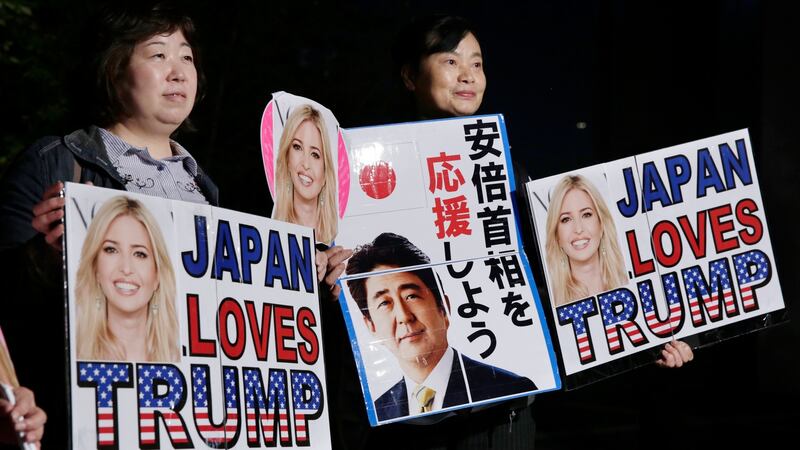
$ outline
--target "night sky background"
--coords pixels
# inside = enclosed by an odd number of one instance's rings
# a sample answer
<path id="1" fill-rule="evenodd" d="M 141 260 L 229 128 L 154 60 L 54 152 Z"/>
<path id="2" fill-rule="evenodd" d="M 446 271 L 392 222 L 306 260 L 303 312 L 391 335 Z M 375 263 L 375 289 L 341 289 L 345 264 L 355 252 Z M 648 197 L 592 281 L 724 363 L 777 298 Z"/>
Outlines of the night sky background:
<path id="1" fill-rule="evenodd" d="M 800 189 L 800 162 L 797 140 L 800 71 L 796 15 L 790 2 L 754 1 L 611 1 L 476 2 L 434 1 L 265 2 L 259 1 L 183 2 L 198 27 L 208 90 L 191 117 L 198 131 L 178 137 L 220 187 L 223 207 L 266 216 L 272 211 L 260 156 L 258 133 L 261 113 L 274 91 L 282 90 L 314 99 L 331 109 L 345 129 L 412 119 L 412 102 L 394 73 L 389 49 L 396 32 L 413 17 L 435 12 L 462 15 L 477 25 L 489 84 L 480 113 L 504 113 L 514 157 L 533 179 L 743 128 L 749 129 L 784 297 L 792 313 L 798 288 L 798 213 Z M 537 448 L 698 448 L 720 444 L 772 446 L 783 436 L 795 441 L 800 405 L 800 326 L 796 321 L 696 351 L 696 360 L 678 372 L 644 367 L 574 391 L 543 394 L 536 399 Z M 98 6 L 98 1 L 0 1 L 0 172 L 16 154 L 42 135 L 63 135 L 88 124 L 87 109 L 86 16 Z"/>

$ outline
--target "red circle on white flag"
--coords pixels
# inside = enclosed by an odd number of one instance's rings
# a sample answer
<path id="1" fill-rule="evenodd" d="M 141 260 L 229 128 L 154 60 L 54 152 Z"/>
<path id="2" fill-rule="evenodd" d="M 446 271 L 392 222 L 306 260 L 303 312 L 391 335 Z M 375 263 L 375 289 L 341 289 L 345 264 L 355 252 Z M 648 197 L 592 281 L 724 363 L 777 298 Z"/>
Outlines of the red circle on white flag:
<path id="1" fill-rule="evenodd" d="M 374 199 L 382 199 L 387 197 L 393 192 L 396 185 L 396 173 L 389 163 L 385 161 L 379 161 L 374 163 L 366 165 L 361 169 L 359 176 L 359 181 L 361 188 L 366 195 Z"/>

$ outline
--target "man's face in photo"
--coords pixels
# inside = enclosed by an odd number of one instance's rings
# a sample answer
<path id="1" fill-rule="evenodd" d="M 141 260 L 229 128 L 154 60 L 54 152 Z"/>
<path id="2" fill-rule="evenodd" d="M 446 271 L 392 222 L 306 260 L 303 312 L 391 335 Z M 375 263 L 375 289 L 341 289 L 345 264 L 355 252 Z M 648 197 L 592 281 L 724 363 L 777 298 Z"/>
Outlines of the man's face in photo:
<path id="1" fill-rule="evenodd" d="M 434 294 L 414 272 L 397 272 L 391 274 L 376 276 L 367 278 L 365 285 L 369 313 L 371 318 L 363 317 L 370 332 L 399 359 L 424 363 L 438 361 L 442 353 L 448 348 L 447 331 L 450 322 L 444 310 L 438 307 Z M 394 267 L 376 266 L 375 270 L 390 269 Z"/>

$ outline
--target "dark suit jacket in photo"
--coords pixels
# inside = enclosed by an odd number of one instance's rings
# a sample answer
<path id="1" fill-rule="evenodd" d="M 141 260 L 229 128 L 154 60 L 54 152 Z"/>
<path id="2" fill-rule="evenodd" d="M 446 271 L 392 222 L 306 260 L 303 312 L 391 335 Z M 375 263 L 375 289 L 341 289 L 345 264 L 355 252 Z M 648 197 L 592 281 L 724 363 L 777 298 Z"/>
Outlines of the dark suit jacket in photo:
<path id="1" fill-rule="evenodd" d="M 473 360 L 465 356 L 459 357 L 459 352 L 455 351 L 453 360 L 452 369 L 444 399 L 443 408 L 464 404 L 468 402 L 467 390 L 462 373 L 461 359 L 463 358 L 463 371 L 466 375 L 473 402 L 525 392 L 536 390 L 535 384 L 528 378 L 519 376 L 506 370 Z M 402 379 L 374 401 L 379 422 L 409 415 L 407 388 L 405 380 Z"/>

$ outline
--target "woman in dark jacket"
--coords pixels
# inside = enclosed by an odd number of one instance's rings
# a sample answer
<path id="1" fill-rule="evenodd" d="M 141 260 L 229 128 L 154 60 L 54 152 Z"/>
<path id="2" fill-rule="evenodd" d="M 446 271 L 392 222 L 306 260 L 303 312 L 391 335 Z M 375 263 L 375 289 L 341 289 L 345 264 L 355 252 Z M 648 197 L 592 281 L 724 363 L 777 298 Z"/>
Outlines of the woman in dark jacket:
<path id="1" fill-rule="evenodd" d="M 19 379 L 32 389 L 50 418 L 43 443 L 58 447 L 67 447 L 64 324 L 61 242 L 63 234 L 64 198 L 59 195 L 65 181 L 75 181 L 104 187 L 214 205 L 218 205 L 218 190 L 187 151 L 170 137 L 185 123 L 202 91 L 204 81 L 195 44 L 195 31 L 192 19 L 174 10 L 159 6 L 134 6 L 107 12 L 97 29 L 99 51 L 95 55 L 97 82 L 96 88 L 97 110 L 96 124 L 61 137 L 45 137 L 22 154 L 10 168 L 0 186 L 0 257 L 4 262 L 4 299 L 0 321 L 3 328 L 17 345 L 28 343 L 10 350 L 17 361 Z M 31 342 L 48 342 L 34 348 Z"/>

